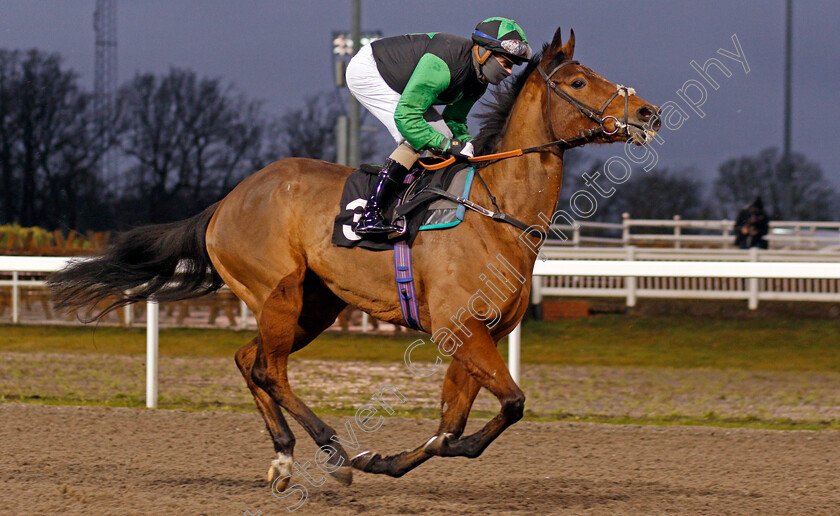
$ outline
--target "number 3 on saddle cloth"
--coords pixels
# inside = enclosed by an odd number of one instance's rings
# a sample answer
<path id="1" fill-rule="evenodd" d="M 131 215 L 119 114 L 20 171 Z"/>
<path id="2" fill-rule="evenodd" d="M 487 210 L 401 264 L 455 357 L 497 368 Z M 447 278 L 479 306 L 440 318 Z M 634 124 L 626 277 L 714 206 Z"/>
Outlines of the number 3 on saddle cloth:
<path id="1" fill-rule="evenodd" d="M 468 198 L 474 174 L 473 168 L 467 163 L 457 163 L 441 171 L 430 172 L 418 164 L 412 168 L 403 185 L 382 212 L 392 221 L 398 206 L 402 207 L 396 223 L 406 229 L 402 234 L 357 236 L 353 229 L 364 211 L 369 193 L 375 184 L 380 167 L 364 165 L 351 173 L 344 185 L 339 213 L 335 218 L 332 244 L 345 247 L 361 247 L 376 251 L 391 250 L 400 241 L 410 246 L 419 231 L 448 229 L 455 226 L 463 220 L 465 212 L 464 206 L 435 194 L 428 189 L 441 189 L 463 198 Z"/>

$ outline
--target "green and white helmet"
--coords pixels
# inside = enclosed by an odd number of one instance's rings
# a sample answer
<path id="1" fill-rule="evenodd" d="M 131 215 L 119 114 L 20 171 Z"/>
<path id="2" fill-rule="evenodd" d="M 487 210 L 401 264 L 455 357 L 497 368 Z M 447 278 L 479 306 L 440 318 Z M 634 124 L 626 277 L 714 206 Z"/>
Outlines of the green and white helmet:
<path id="1" fill-rule="evenodd" d="M 514 20 L 500 17 L 493 17 L 480 22 L 472 35 L 472 39 L 476 44 L 493 52 L 504 54 L 516 63 L 522 63 L 530 59 L 533 55 L 532 50 L 522 29 Z"/>

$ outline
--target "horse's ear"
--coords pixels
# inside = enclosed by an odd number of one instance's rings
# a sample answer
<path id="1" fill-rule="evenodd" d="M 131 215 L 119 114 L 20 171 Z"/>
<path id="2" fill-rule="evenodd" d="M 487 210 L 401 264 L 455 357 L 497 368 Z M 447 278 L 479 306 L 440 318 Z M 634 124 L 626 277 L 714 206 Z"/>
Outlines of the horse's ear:
<path id="1" fill-rule="evenodd" d="M 572 59 L 574 54 L 575 42 L 575 35 L 573 29 L 570 32 L 570 36 L 567 42 L 563 46 L 561 50 L 568 57 L 566 58 Z M 558 33 L 559 35 L 559 28 Z"/>
<path id="2" fill-rule="evenodd" d="M 552 54 L 557 52 L 563 45 L 562 36 L 561 31 L 562 33 L 561 27 L 558 27 L 555 33 L 552 41 L 549 47 L 549 49 Z"/>

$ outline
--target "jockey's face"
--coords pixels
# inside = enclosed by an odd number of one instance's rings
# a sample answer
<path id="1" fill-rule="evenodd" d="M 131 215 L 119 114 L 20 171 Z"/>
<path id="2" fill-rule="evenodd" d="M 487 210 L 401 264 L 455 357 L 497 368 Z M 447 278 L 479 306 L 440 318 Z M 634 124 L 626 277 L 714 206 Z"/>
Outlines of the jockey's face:
<path id="1" fill-rule="evenodd" d="M 513 61 L 507 57 L 501 54 L 494 53 L 493 55 L 499 62 L 508 73 L 508 74 L 512 74 L 512 70 L 514 65 Z"/>

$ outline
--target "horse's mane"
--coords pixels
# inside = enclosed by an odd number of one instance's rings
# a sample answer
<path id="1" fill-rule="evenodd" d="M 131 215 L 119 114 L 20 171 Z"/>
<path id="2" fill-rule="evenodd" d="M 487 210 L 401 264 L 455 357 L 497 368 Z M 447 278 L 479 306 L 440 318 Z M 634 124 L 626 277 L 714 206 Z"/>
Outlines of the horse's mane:
<path id="1" fill-rule="evenodd" d="M 531 74 L 535 70 L 548 46 L 547 42 L 540 52 L 533 57 L 523 71 L 516 75 L 514 80 L 491 91 L 492 101 L 481 100 L 480 105 L 487 110 L 478 114 L 475 117 L 482 121 L 480 130 L 473 143 L 477 155 L 488 154 L 496 152 L 498 144 L 505 132 L 508 122 L 510 113 L 518 96 Z M 563 52 L 558 52 L 552 60 L 548 67 L 550 69 L 567 59 Z"/>

